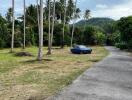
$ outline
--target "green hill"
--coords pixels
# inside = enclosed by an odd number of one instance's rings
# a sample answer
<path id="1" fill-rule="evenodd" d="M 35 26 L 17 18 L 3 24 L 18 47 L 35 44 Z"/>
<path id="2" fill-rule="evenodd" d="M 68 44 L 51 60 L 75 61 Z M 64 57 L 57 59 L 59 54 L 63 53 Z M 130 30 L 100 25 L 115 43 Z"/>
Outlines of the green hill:
<path id="1" fill-rule="evenodd" d="M 93 18 L 89 19 L 87 22 L 86 20 L 86 25 L 96 26 L 99 27 L 103 28 L 106 24 L 111 24 L 115 22 L 116 21 L 110 18 Z M 81 26 L 85 24 L 85 20 L 82 20 L 76 23 L 77 26 Z"/>
<path id="2" fill-rule="evenodd" d="M 89 20 L 85 22 L 85 21 L 86 20 L 82 20 L 76 23 L 76 26 L 83 27 L 85 24 L 86 23 L 87 26 L 93 26 L 97 28 L 103 32 L 107 34 L 108 33 L 113 33 L 115 31 L 115 27 L 114 26 L 116 22 L 116 21 L 110 18 L 93 18 L 89 19 Z"/>

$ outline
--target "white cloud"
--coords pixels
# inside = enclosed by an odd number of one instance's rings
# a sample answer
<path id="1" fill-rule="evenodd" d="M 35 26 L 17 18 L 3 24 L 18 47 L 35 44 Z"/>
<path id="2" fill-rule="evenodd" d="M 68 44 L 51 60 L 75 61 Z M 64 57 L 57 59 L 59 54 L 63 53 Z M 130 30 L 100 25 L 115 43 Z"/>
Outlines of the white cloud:
<path id="1" fill-rule="evenodd" d="M 108 6 L 104 4 L 97 4 L 96 7 L 98 9 L 106 9 Z"/>
<path id="2" fill-rule="evenodd" d="M 110 1 L 106 0 L 78 0 L 77 6 L 80 7 L 81 11 L 82 10 L 81 20 L 82 19 L 84 11 L 84 10 L 89 9 L 91 10 L 92 16 L 93 17 L 110 17 L 115 19 L 119 19 L 120 17 L 132 15 L 132 0 L 118 0 L 118 4 L 116 0 L 108 0 Z M 0 13 L 4 16 L 7 11 L 8 8 L 11 7 L 11 0 L 0 0 L 1 1 L 0 6 Z M 23 0 L 14 0 L 16 1 L 15 4 L 15 12 L 16 16 L 20 14 L 23 14 Z M 34 4 L 36 3 L 36 0 L 26 0 L 26 4 L 28 7 L 31 3 Z"/>
<path id="3" fill-rule="evenodd" d="M 110 17 L 114 19 L 121 19 L 119 18 L 127 16 L 132 15 L 132 1 L 129 1 L 129 2 L 122 4 L 110 7 L 105 8 L 101 7 L 104 9 L 98 9 L 92 12 L 92 16 L 95 17 Z"/>

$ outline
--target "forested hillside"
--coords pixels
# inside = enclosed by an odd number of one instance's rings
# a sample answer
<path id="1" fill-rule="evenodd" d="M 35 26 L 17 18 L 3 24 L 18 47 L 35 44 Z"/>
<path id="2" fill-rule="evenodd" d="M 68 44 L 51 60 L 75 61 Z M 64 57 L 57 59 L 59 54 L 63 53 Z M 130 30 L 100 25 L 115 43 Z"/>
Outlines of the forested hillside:
<path id="1" fill-rule="evenodd" d="M 78 26 L 81 26 L 85 24 L 86 23 L 88 25 L 97 26 L 102 27 L 106 24 L 110 24 L 115 22 L 113 19 L 109 18 L 92 18 L 90 19 L 85 22 L 85 20 L 82 20 L 75 24 Z"/>
<path id="2" fill-rule="evenodd" d="M 104 31 L 106 33 L 114 33 L 110 31 L 112 30 L 110 29 L 112 25 L 113 27 L 113 25 L 116 21 L 110 18 L 102 18 L 104 17 L 100 18 L 99 17 L 97 18 L 92 18 L 88 20 L 82 20 L 75 24 L 78 26 L 82 26 L 86 24 L 86 26 L 93 26 L 99 28 L 100 28 L 100 30 Z"/>

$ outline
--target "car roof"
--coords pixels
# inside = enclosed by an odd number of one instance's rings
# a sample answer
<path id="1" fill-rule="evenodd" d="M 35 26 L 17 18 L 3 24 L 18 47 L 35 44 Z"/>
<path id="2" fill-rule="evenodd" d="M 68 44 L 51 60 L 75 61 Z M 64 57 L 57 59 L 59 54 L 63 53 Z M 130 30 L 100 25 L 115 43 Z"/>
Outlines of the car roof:
<path id="1" fill-rule="evenodd" d="M 77 45 L 74 47 L 86 48 L 86 46 L 84 45 Z"/>

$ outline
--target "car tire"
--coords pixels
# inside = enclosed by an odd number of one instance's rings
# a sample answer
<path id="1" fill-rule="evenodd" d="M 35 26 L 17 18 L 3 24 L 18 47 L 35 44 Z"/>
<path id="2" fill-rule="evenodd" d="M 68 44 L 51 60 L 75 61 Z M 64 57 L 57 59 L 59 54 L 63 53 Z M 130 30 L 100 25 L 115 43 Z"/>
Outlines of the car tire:
<path id="1" fill-rule="evenodd" d="M 81 54 L 83 54 L 82 50 L 80 53 Z"/>

